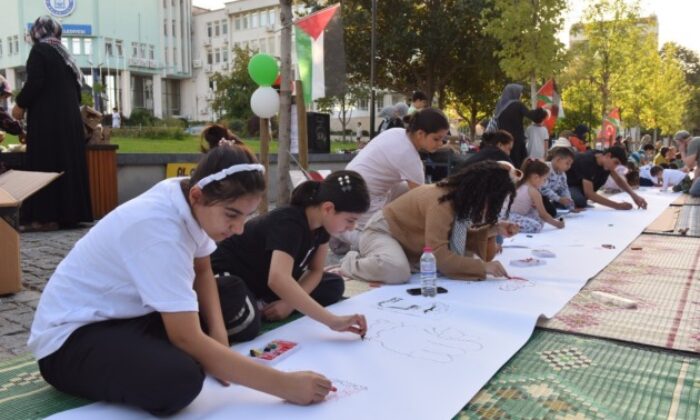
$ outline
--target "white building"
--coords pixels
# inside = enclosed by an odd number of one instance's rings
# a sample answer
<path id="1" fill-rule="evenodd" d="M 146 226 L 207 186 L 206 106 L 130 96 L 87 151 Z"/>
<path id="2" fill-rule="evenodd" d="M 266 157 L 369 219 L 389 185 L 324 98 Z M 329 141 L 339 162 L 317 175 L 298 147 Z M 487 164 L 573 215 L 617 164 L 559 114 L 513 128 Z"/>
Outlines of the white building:
<path id="1" fill-rule="evenodd" d="M 279 1 L 275 0 L 236 0 L 226 3 L 223 9 L 211 10 L 193 7 L 190 0 L 3 0 L 3 12 L 0 16 L 0 73 L 4 74 L 14 89 L 20 89 L 26 77 L 25 65 L 31 46 L 27 39 L 28 29 L 38 16 L 51 13 L 64 25 L 63 41 L 85 74 L 89 85 L 99 81 L 105 88 L 104 112 L 116 107 L 128 117 L 134 109 L 147 109 L 160 118 L 177 116 L 200 121 L 218 119 L 211 109 L 214 87 L 211 77 L 218 72 L 224 74 L 230 70 L 235 46 L 270 54 L 279 58 L 281 37 Z M 355 129 L 358 120 L 367 130 L 369 118 L 368 101 L 362 101 L 352 112 L 352 121 L 347 127 Z M 377 110 L 404 99 L 396 94 L 378 94 Z M 331 116 L 332 130 L 340 130 L 340 123 L 336 116 Z M 296 55 L 292 44 L 292 66 L 296 73 Z"/>

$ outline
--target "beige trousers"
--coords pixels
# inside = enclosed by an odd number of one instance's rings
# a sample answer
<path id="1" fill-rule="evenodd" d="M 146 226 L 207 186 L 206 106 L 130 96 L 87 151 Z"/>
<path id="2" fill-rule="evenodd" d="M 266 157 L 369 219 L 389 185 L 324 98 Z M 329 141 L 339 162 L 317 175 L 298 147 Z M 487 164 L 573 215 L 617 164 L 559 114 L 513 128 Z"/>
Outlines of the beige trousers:
<path id="1" fill-rule="evenodd" d="M 399 242 L 392 237 L 382 211 L 377 211 L 367 223 L 359 238 L 359 251 L 349 251 L 341 262 L 341 268 L 343 272 L 351 277 L 367 281 L 378 281 L 390 284 L 398 284 L 407 282 L 411 276 L 410 264 Z"/>

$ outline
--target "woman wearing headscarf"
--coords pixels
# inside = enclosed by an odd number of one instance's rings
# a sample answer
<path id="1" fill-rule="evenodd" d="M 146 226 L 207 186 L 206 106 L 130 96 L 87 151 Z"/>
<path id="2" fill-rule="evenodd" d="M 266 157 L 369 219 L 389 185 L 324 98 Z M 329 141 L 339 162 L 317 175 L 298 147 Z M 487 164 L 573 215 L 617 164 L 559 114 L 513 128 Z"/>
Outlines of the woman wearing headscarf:
<path id="1" fill-rule="evenodd" d="M 33 44 L 26 64 L 27 78 L 11 114 L 17 119 L 23 119 L 27 114 L 27 138 L 26 169 L 32 171 L 63 172 L 61 176 L 24 203 L 22 209 L 22 222 L 32 230 L 54 230 L 60 227 L 72 227 L 81 222 L 89 222 L 93 220 L 92 216 L 83 127 L 79 108 L 83 76 L 75 61 L 61 42 L 62 26 L 50 16 L 42 16 L 36 20 L 30 31 Z"/>
<path id="2" fill-rule="evenodd" d="M 527 158 L 528 154 L 526 147 L 525 134 L 523 120 L 526 117 L 531 120 L 535 119 L 537 115 L 537 110 L 529 110 L 520 100 L 523 88 L 520 84 L 508 84 L 504 89 L 495 109 L 494 116 L 498 124 L 498 128 L 507 131 L 513 136 L 514 140 L 513 146 L 510 155 L 512 163 L 516 168 L 520 168 L 524 160 Z"/>

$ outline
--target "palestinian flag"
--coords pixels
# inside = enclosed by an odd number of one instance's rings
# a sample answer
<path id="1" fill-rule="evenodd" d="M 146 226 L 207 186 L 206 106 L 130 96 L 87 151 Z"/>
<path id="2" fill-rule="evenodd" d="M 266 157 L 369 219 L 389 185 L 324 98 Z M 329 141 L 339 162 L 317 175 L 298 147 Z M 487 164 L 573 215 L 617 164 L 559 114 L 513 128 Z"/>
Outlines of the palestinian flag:
<path id="1" fill-rule="evenodd" d="M 537 93 L 537 99 L 536 106 L 549 110 L 549 116 L 544 120 L 543 125 L 547 128 L 550 135 L 553 133 L 556 122 L 559 117 L 564 117 L 564 112 L 560 95 L 557 91 L 557 87 L 554 80 L 550 79 L 541 87 Z"/>
<path id="2" fill-rule="evenodd" d="M 599 139 L 603 140 L 604 144 L 606 141 L 609 148 L 612 145 L 617 135 L 621 130 L 621 126 L 619 110 L 618 108 L 613 108 L 603 120 L 602 128 L 598 136 Z"/>
<path id="3" fill-rule="evenodd" d="M 295 25 L 295 36 L 299 79 L 302 81 L 305 101 L 308 105 L 315 99 L 342 94 L 345 89 L 345 57 L 340 3 L 316 12 L 297 21 Z"/>

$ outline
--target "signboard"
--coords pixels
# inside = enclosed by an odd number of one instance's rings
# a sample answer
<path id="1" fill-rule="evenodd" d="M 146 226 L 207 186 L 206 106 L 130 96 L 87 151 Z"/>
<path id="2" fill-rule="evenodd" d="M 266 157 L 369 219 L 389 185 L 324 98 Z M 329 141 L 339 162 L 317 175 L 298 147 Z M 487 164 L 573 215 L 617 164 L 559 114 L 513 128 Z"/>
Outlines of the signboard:
<path id="1" fill-rule="evenodd" d="M 179 177 L 187 177 L 191 176 L 197 167 L 197 163 L 170 163 L 166 165 L 166 178 Z"/>
<path id="2" fill-rule="evenodd" d="M 51 15 L 58 17 L 64 17 L 68 16 L 74 12 L 76 7 L 76 0 L 45 0 L 44 2 L 46 7 Z"/>
<path id="3" fill-rule="evenodd" d="M 62 36 L 87 35 L 92 35 L 92 26 L 88 24 L 62 24 Z M 28 31 L 31 30 L 34 23 L 27 23 L 26 26 Z"/>

